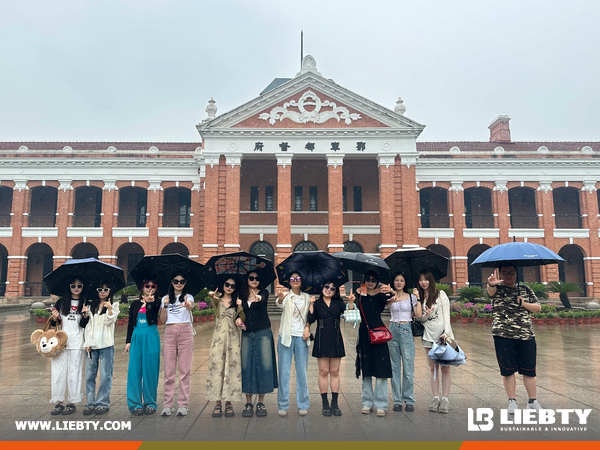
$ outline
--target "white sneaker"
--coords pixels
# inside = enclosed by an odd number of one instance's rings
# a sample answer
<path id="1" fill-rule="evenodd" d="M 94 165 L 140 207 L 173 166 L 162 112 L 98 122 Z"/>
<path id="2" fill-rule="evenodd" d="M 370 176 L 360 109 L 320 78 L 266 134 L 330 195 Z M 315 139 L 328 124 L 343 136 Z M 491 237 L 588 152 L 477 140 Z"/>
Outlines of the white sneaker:
<path id="1" fill-rule="evenodd" d="M 300 416 L 306 416 L 308 413 L 309 412 L 305 409 L 301 409 L 298 411 Z"/>
<path id="2" fill-rule="evenodd" d="M 278 412 L 278 414 L 280 417 L 284 417 L 287 416 L 287 411 L 285 410 L 280 409 Z"/>
<path id="3" fill-rule="evenodd" d="M 516 409 L 518 409 L 518 405 L 516 401 L 517 400 L 510 399 L 508 403 L 508 407 L 507 410 L 508 414 L 514 415 Z"/>
<path id="4" fill-rule="evenodd" d="M 177 416 L 186 416 L 188 413 L 188 408 L 183 407 L 179 407 L 177 411 Z"/>
<path id="5" fill-rule="evenodd" d="M 532 403 L 528 403 L 526 409 L 534 409 L 538 414 L 540 410 L 543 409 L 539 402 L 538 403 L 537 399 Z"/>
<path id="6" fill-rule="evenodd" d="M 171 416 L 174 411 L 174 408 L 166 407 L 162 409 L 161 416 Z"/>

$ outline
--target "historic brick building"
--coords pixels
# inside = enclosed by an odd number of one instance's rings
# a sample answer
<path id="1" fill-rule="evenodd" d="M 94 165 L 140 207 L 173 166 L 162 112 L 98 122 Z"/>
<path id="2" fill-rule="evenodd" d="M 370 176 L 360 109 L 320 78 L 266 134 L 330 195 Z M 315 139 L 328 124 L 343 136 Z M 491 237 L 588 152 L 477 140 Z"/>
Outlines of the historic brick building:
<path id="1" fill-rule="evenodd" d="M 295 250 L 358 251 L 386 256 L 400 247 L 425 246 L 451 258 L 447 281 L 459 286 L 481 283 L 482 272 L 469 269 L 469 263 L 486 248 L 515 239 L 526 239 L 552 248 L 566 259 L 566 265 L 526 270 L 524 279 L 545 281 L 564 279 L 580 283 L 588 296 L 600 297 L 599 197 L 598 192 L 600 142 L 512 142 L 508 117 L 500 116 L 490 124 L 490 142 L 416 142 L 424 126 L 406 117 L 401 99 L 391 111 L 321 76 L 311 55 L 306 57 L 301 71 L 292 79 L 276 79 L 256 98 L 218 117 L 213 99 L 207 107 L 208 119 L 197 125 L 201 139 L 196 143 L 0 142 L 0 296 L 42 295 L 42 276 L 68 259 L 94 256 L 128 269 L 144 255 L 179 252 L 203 262 L 215 254 L 243 249 L 281 261 Z"/>

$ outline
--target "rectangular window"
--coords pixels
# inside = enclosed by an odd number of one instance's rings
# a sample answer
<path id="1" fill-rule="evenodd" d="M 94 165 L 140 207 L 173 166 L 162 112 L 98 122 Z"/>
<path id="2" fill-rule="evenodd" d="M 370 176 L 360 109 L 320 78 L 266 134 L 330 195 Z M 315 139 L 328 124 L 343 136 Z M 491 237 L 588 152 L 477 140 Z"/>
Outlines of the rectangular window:
<path id="1" fill-rule="evenodd" d="M 266 186 L 265 189 L 265 211 L 273 211 L 274 206 L 273 201 L 273 194 L 274 190 L 273 186 Z"/>
<path id="2" fill-rule="evenodd" d="M 354 198 L 354 211 L 362 211 L 362 193 L 361 186 L 354 186 L 353 190 Z"/>
<path id="3" fill-rule="evenodd" d="M 302 187 L 300 186 L 295 186 L 294 189 L 294 210 L 297 211 L 302 211 Z"/>
<path id="4" fill-rule="evenodd" d="M 250 211 L 258 211 L 259 209 L 259 188 L 257 187 L 251 187 L 250 206 Z"/>
<path id="5" fill-rule="evenodd" d="M 317 211 L 317 187 L 312 185 L 309 189 L 310 210 L 311 211 Z"/>
<path id="6" fill-rule="evenodd" d="M 343 210 L 344 212 L 347 211 L 347 187 L 345 186 L 343 186 Z"/>

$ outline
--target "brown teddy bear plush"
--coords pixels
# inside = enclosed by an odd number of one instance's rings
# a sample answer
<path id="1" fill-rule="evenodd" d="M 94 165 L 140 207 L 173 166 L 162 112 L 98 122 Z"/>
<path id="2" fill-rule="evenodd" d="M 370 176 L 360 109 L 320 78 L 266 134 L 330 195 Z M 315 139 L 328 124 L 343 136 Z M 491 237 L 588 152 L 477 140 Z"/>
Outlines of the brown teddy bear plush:
<path id="1" fill-rule="evenodd" d="M 66 347 L 68 339 L 67 333 L 61 330 L 55 329 L 48 329 L 49 325 L 49 320 L 43 330 L 37 330 L 32 333 L 31 337 L 31 341 L 36 347 L 39 354 L 48 357 L 52 357 L 57 355 L 63 351 Z"/>

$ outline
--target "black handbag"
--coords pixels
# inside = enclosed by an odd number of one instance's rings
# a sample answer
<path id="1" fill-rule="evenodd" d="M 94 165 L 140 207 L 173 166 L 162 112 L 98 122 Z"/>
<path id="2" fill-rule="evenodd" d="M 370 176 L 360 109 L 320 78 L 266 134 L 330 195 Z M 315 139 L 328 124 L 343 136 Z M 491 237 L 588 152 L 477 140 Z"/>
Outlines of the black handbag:
<path id="1" fill-rule="evenodd" d="M 414 312 L 414 308 L 413 306 L 412 299 L 410 299 L 411 301 L 412 319 L 411 324 L 411 328 L 413 336 L 414 337 L 422 337 L 424 333 L 424 327 L 423 323 L 422 323 L 416 319 Z"/>

